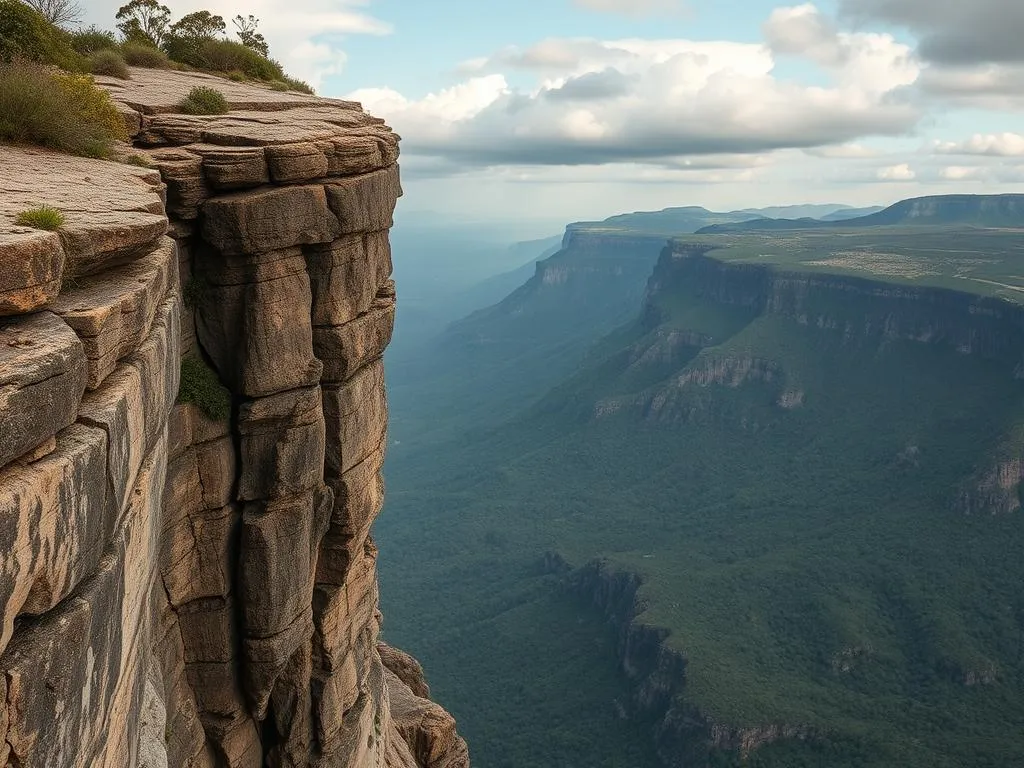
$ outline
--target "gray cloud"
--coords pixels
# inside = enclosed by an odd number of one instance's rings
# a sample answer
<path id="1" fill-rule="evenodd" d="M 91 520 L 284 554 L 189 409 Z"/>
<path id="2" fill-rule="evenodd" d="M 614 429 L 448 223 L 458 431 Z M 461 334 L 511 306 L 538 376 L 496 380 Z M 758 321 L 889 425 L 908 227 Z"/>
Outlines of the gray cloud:
<path id="1" fill-rule="evenodd" d="M 624 15 L 639 16 L 663 13 L 678 13 L 686 10 L 682 0 L 573 0 L 573 4 L 578 7 L 593 11 L 624 14 Z"/>
<path id="2" fill-rule="evenodd" d="M 638 76 L 624 74 L 613 68 L 609 68 L 601 72 L 588 73 L 568 80 L 563 86 L 543 92 L 546 99 L 556 101 L 586 101 L 607 99 L 627 95 Z"/>
<path id="3" fill-rule="evenodd" d="M 924 60 L 946 65 L 963 65 L 987 62 L 1024 63 L 1024 48 L 1021 38 L 1024 33 L 1024 3 L 1019 0 L 840 0 L 841 13 L 849 18 L 863 21 L 880 20 L 906 27 L 920 39 L 919 53 Z"/>

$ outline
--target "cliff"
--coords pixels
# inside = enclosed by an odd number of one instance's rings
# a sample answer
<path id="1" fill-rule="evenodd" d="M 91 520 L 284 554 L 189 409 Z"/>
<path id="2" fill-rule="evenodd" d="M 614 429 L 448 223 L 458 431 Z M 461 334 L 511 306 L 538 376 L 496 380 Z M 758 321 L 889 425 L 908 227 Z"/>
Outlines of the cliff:
<path id="1" fill-rule="evenodd" d="M 201 75 L 133 69 L 131 81 L 101 79 L 130 123 L 134 146 L 123 151 L 132 164 L 70 158 L 30 149 L 0 147 L 0 508 L 3 512 L 0 758 L 11 766 L 313 766 L 466 767 L 468 755 L 449 715 L 427 699 L 421 671 L 405 656 L 378 644 L 376 547 L 368 531 L 381 506 L 387 411 L 381 356 L 393 328 L 395 299 L 388 234 L 399 188 L 397 136 L 356 104 L 278 92 Z M 233 110 L 224 116 L 176 115 L 176 104 L 200 83 L 223 91 Z M 67 224 L 55 234 L 14 225 L 18 211 L 43 203 L 62 209 Z"/>

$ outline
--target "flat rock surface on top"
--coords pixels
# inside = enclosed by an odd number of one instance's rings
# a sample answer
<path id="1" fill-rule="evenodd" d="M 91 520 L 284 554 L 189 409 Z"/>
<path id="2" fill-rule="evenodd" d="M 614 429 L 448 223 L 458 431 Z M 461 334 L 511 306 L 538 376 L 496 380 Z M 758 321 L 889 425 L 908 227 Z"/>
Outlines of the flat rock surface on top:
<path id="1" fill-rule="evenodd" d="M 166 218 L 160 193 L 163 187 L 158 171 L 131 165 L 66 155 L 35 148 L 0 146 L 0 315 L 18 314 L 36 309 L 54 297 L 63 273 L 70 268 L 75 275 L 98 271 L 115 260 L 129 260 L 150 251 L 166 230 Z M 55 207 L 64 215 L 64 224 L 56 234 L 16 223 L 19 214 L 43 206 Z"/>
<path id="2" fill-rule="evenodd" d="M 305 105 L 334 105 L 359 110 L 359 105 L 353 102 L 344 102 L 288 91 L 275 91 L 264 85 L 235 81 L 201 72 L 182 72 L 171 70 L 130 67 L 131 78 L 127 80 L 103 76 L 96 77 L 96 82 L 109 91 L 116 100 L 124 103 L 145 114 L 160 114 L 180 111 L 178 106 L 193 88 L 200 86 L 213 88 L 222 93 L 232 109 L 269 111 L 288 109 Z"/>

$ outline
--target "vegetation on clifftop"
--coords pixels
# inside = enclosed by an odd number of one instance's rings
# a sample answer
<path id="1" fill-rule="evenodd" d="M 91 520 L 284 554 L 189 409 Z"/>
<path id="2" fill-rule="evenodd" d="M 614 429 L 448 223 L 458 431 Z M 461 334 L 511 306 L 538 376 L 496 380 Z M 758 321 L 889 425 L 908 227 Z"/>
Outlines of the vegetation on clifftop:
<path id="1" fill-rule="evenodd" d="M 107 93 L 95 87 L 89 76 L 58 72 L 39 64 L 22 61 L 0 64 L 0 142 L 33 144 L 72 154 L 99 158 L 108 156 L 115 141 L 128 139 L 124 121 Z"/>

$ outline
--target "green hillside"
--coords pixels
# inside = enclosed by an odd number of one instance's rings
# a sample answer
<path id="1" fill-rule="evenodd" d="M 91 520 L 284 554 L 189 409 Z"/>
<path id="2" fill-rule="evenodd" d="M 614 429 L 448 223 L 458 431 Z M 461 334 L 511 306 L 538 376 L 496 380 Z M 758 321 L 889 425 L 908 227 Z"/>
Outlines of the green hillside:
<path id="1" fill-rule="evenodd" d="M 389 471 L 390 502 L 379 526 L 380 540 L 403 558 L 381 573 L 396 641 L 412 649 L 433 669 L 436 691 L 472 738 L 483 767 L 558 764 L 545 724 L 516 705 L 499 713 L 478 711 L 482 686 L 517 688 L 508 701 L 595 702 L 604 746 L 578 765 L 659 765 L 652 756 L 639 757 L 643 731 L 670 765 L 849 766 L 1002 766 L 1024 764 L 1024 568 L 1018 468 L 1024 447 L 1024 388 L 1017 373 L 1024 351 L 1024 316 L 1014 302 L 1023 256 L 1015 232 L 870 231 L 681 238 L 655 269 L 644 310 L 592 348 L 580 367 L 526 412 L 507 411 L 505 425 L 476 432 L 464 429 L 422 454 L 399 453 Z M 587 667 L 571 661 L 583 640 L 572 629 L 592 625 L 593 613 L 560 602 L 557 580 L 538 565 L 553 551 L 576 567 L 601 557 L 613 568 L 643 574 L 641 622 L 668 629 L 667 646 L 688 660 L 667 711 L 653 712 L 630 701 L 636 686 L 614 673 L 613 648 L 596 649 Z M 736 740 L 779 726 L 802 736 L 767 743 L 745 757 Z M 510 751 L 500 732 L 511 727 L 521 736 Z M 495 652 L 512 642 L 515 654 Z"/>

